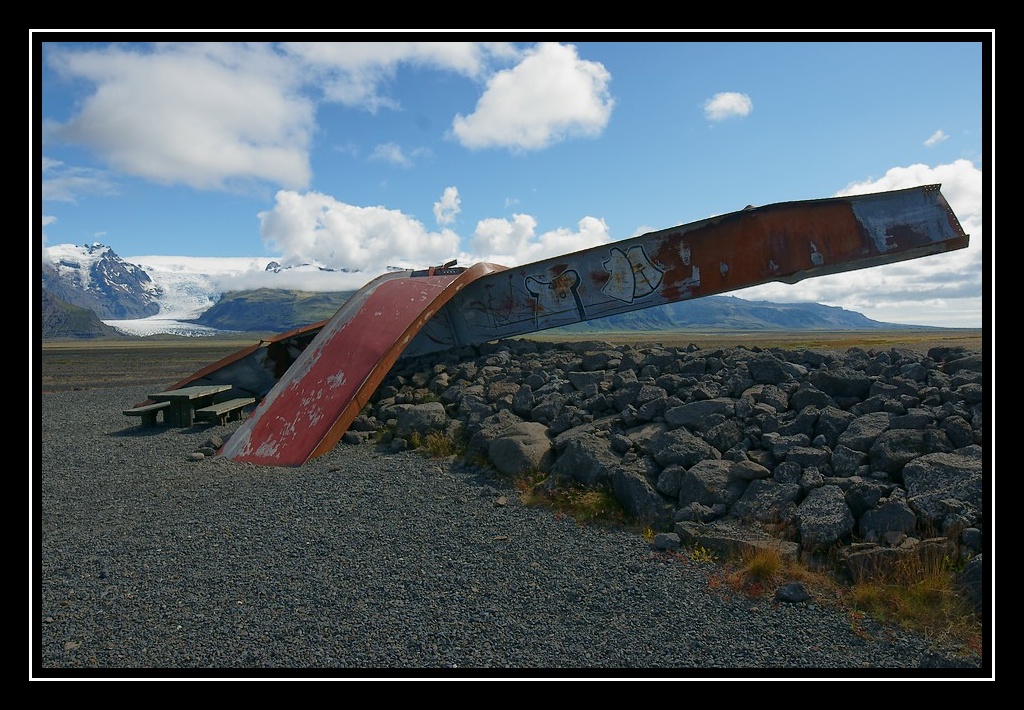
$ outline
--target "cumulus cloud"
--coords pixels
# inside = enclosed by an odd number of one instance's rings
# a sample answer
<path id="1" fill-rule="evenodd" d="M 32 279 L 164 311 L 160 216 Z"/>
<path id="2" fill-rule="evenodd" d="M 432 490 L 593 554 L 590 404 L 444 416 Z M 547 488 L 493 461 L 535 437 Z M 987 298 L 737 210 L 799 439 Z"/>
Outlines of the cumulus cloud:
<path id="1" fill-rule="evenodd" d="M 274 209 L 259 213 L 262 238 L 269 248 L 282 255 L 281 265 L 292 266 L 313 261 L 328 268 L 356 270 L 371 273 L 381 273 L 389 267 L 418 268 L 448 261 L 459 252 L 459 236 L 450 230 L 430 232 L 419 222 L 398 211 L 377 207 L 359 207 L 344 203 L 328 195 L 315 192 L 302 193 L 284 190 L 277 192 Z"/>
<path id="2" fill-rule="evenodd" d="M 491 77 L 473 112 L 467 116 L 457 115 L 452 124 L 452 135 L 464 146 L 475 149 L 495 147 L 516 150 L 537 150 L 571 137 L 592 137 L 600 134 L 607 126 L 614 103 L 608 88 L 611 76 L 602 63 L 580 60 L 575 46 L 550 43 L 541 43 L 525 53 L 523 60 L 513 68 L 498 72 Z"/>
<path id="3" fill-rule="evenodd" d="M 950 137 L 941 130 L 936 130 L 929 138 L 924 141 L 924 146 L 931 147 L 947 140 Z"/>
<path id="4" fill-rule="evenodd" d="M 233 189 L 258 181 L 296 188 L 309 184 L 311 174 L 307 150 L 314 125 L 314 103 L 296 91 L 301 76 L 296 66 L 265 45 L 227 44 L 172 44 L 147 51 L 116 46 L 88 51 L 57 49 L 48 55 L 51 66 L 66 80 L 94 82 L 97 91 L 83 99 L 77 112 L 62 124 L 51 126 L 48 134 L 62 141 L 87 146 L 115 170 L 164 184 L 181 184 L 200 189 Z"/>
<path id="5" fill-rule="evenodd" d="M 447 225 L 453 222 L 460 211 L 461 202 L 458 191 L 456 187 L 447 187 L 444 191 L 440 200 L 434 203 L 433 208 L 435 219 L 439 225 Z"/>
<path id="6" fill-rule="evenodd" d="M 42 129 L 47 140 L 84 146 L 116 171 L 166 185 L 183 185 L 202 190 L 242 191 L 269 187 L 299 190 L 309 186 L 312 178 L 309 155 L 318 101 L 334 102 L 372 112 L 401 106 L 383 93 L 401 65 L 445 70 L 475 80 L 518 59 L 522 53 L 512 44 L 500 42 L 332 42 L 266 43 L 227 42 L 223 43 L 168 43 L 87 48 L 72 44 L 50 46 L 45 58 L 56 73 L 66 81 L 92 84 L 95 88 L 64 122 L 47 118 Z M 424 152 L 384 143 L 370 157 L 407 167 Z M 563 117 L 550 132 L 588 131 L 590 120 L 577 105 L 580 115 Z M 71 185 L 51 183 L 47 199 L 69 199 Z M 589 63 L 577 62 L 577 72 L 581 77 Z"/>
<path id="7" fill-rule="evenodd" d="M 396 143 L 388 143 L 376 146 L 370 155 L 370 159 L 389 163 L 403 167 L 408 167 L 412 165 L 411 159 L 402 153 L 402 149 Z"/>
<path id="8" fill-rule="evenodd" d="M 87 168 L 65 166 L 61 161 L 44 158 L 41 162 L 41 195 L 44 201 L 72 203 L 77 204 L 79 198 L 86 195 L 107 195 L 116 194 L 118 190 L 110 175 L 104 171 Z"/>
<path id="9" fill-rule="evenodd" d="M 381 109 L 397 109 L 401 106 L 397 100 L 381 93 L 401 65 L 419 66 L 451 71 L 470 78 L 477 78 L 486 70 L 490 62 L 512 60 L 519 52 L 509 43 L 441 42 L 292 42 L 281 45 L 285 50 L 312 70 L 323 93 L 325 100 L 363 109 L 375 113 Z"/>
<path id="10" fill-rule="evenodd" d="M 752 101 L 748 95 L 736 92 L 721 92 L 706 100 L 703 106 L 705 117 L 712 121 L 721 121 L 731 117 L 742 117 L 748 115 L 753 109 Z"/>
<path id="11" fill-rule="evenodd" d="M 511 220 L 496 218 L 482 220 L 478 223 L 471 241 L 472 254 L 466 255 L 465 262 L 470 263 L 481 261 L 495 263 L 510 267 L 530 263 L 611 242 L 608 226 L 603 219 L 585 217 L 578 222 L 576 230 L 561 228 L 540 234 L 535 233 L 537 222 L 532 216 L 517 213 Z"/>

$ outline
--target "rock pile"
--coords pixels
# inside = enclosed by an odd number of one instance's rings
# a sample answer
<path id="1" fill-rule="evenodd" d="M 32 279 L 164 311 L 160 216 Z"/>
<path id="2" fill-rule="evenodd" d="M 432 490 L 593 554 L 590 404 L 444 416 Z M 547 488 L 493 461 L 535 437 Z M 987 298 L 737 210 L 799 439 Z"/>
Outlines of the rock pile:
<path id="1" fill-rule="evenodd" d="M 893 558 L 894 553 L 930 545 L 935 555 L 974 554 L 981 550 L 983 537 L 984 412 L 983 355 L 956 347 L 931 348 L 926 355 L 899 347 L 877 352 L 854 347 L 842 353 L 741 347 L 706 351 L 692 345 L 684 348 L 620 345 L 599 341 L 559 343 L 508 340 L 398 361 L 342 439 L 351 445 L 381 438 L 395 450 L 437 432 L 468 442 L 468 458 L 486 458 L 499 472 L 514 475 L 530 471 L 546 472 L 552 486 L 570 482 L 609 489 L 632 516 L 659 532 L 664 543 L 723 545 L 770 540 L 786 555 L 842 547 L 854 576 Z"/>

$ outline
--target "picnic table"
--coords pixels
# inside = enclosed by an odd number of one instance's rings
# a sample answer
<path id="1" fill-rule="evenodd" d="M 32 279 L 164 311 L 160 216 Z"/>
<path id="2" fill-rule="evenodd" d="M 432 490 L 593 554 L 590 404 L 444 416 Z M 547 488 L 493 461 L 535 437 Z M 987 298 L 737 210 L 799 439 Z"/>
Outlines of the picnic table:
<path id="1" fill-rule="evenodd" d="M 154 402 L 169 402 L 170 406 L 165 415 L 166 422 L 172 426 L 189 427 L 194 424 L 196 409 L 212 404 L 216 395 L 232 389 L 232 384 L 214 384 L 189 386 L 155 393 L 147 396 Z"/>

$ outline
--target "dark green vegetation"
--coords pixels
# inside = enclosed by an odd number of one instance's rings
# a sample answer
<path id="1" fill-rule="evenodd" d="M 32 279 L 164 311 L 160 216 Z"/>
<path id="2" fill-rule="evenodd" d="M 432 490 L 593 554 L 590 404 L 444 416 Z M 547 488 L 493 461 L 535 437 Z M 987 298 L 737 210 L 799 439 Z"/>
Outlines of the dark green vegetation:
<path id="1" fill-rule="evenodd" d="M 42 292 L 39 312 L 43 337 L 47 338 L 49 334 L 61 334 L 61 337 L 86 339 L 108 337 L 121 337 L 114 328 L 103 323 L 93 311 L 73 305 L 53 296 L 49 291 L 43 289 Z"/>
<path id="2" fill-rule="evenodd" d="M 202 314 L 195 322 L 202 325 L 223 330 L 273 332 L 283 332 L 329 319 L 355 292 L 309 292 L 293 290 L 258 289 L 256 290 L 226 293 L 216 304 Z"/>

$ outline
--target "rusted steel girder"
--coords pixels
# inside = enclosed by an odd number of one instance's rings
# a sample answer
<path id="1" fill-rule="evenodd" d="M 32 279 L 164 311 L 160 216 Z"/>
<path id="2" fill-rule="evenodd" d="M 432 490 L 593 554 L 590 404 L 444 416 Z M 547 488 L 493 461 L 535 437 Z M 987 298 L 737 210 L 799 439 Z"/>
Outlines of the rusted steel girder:
<path id="1" fill-rule="evenodd" d="M 484 342 L 677 301 L 711 295 L 774 281 L 792 283 L 811 277 L 866 268 L 966 248 L 969 239 L 936 184 L 903 190 L 755 207 L 514 268 L 482 263 L 463 270 L 452 265 L 383 275 L 367 284 L 324 325 L 219 453 L 222 458 L 265 465 L 297 466 L 332 449 L 398 358 Z M 221 368 L 205 368 L 203 377 L 213 382 L 258 351 L 247 349 L 222 361 Z"/>
<path id="2" fill-rule="evenodd" d="M 775 281 L 793 283 L 807 278 L 865 268 L 965 248 L 969 240 L 936 184 L 917 188 L 864 195 L 774 204 L 735 212 L 491 274 L 465 287 L 404 351 L 408 356 L 513 336 L 678 301 L 726 292 Z"/>

